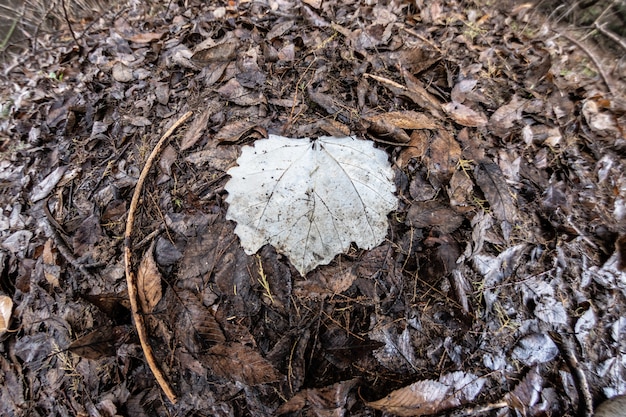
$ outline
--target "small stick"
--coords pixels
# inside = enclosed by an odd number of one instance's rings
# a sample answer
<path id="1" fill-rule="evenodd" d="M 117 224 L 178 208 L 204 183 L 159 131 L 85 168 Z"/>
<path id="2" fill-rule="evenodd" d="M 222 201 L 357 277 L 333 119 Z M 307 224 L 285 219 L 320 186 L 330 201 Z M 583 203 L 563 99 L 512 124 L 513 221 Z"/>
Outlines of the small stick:
<path id="1" fill-rule="evenodd" d="M 611 39 L 617 43 L 625 50 L 626 50 L 626 41 L 614 33 L 605 28 L 605 24 L 599 25 L 601 24 L 595 23 L 593 26 L 603 34 Z"/>
<path id="2" fill-rule="evenodd" d="M 176 395 L 165 378 L 155 358 L 151 347 L 149 343 L 144 317 L 140 310 L 139 298 L 135 275 L 132 269 L 131 257 L 132 253 L 131 242 L 131 238 L 135 215 L 138 206 L 144 183 L 151 168 L 155 160 L 165 146 L 166 141 L 181 124 L 191 117 L 192 111 L 186 113 L 171 126 L 160 139 L 149 156 L 141 173 L 134 191 L 129 210 L 124 237 L 125 253 L 125 270 L 129 297 L 132 315 L 144 354 L 148 364 L 162 390 L 171 402 L 175 404 L 177 400 Z"/>

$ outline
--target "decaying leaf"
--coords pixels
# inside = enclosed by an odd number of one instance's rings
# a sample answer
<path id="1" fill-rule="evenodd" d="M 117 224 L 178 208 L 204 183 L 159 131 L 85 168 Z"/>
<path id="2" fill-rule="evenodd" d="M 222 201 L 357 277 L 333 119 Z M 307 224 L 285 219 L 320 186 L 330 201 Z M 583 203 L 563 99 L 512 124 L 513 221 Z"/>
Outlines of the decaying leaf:
<path id="1" fill-rule="evenodd" d="M 207 65 L 210 63 L 230 61 L 234 58 L 241 43 L 236 39 L 231 39 L 222 43 L 204 48 L 200 47 L 198 51 L 195 52 L 191 58 L 193 62 L 200 66 Z"/>
<path id="2" fill-rule="evenodd" d="M 4 334 L 4 333 L 8 331 L 12 314 L 13 302 L 11 297 L 4 295 L 0 295 L 0 336 Z"/>
<path id="3" fill-rule="evenodd" d="M 195 353 L 199 348 L 197 341 L 205 343 L 224 343 L 226 339 L 219 324 L 207 307 L 203 305 L 196 295 L 189 291 L 183 290 L 178 292 L 177 297 L 181 302 L 181 310 L 178 316 L 178 325 L 176 331 L 179 337 L 190 352 Z"/>
<path id="4" fill-rule="evenodd" d="M 306 389 L 299 392 L 288 401 L 278 408 L 275 415 L 282 415 L 288 413 L 293 413 L 301 410 L 308 405 L 316 415 L 332 416 L 333 415 L 342 415 L 350 390 L 357 384 L 357 379 L 350 379 L 352 380 L 342 381 L 327 387 L 315 389 Z"/>
<path id="5" fill-rule="evenodd" d="M 280 380 L 282 376 L 269 361 L 262 357 L 258 351 L 245 345 L 238 343 L 233 343 L 228 345 L 220 344 L 213 347 L 209 350 L 210 366 L 213 372 L 217 375 L 224 378 L 241 382 L 247 385 L 256 385 L 274 382 Z"/>
<path id="6" fill-rule="evenodd" d="M 450 102 L 441 106 L 444 110 L 454 121 L 463 126 L 472 127 L 479 127 L 487 125 L 487 117 L 483 114 L 472 109 L 458 102 Z"/>
<path id="7" fill-rule="evenodd" d="M 505 240 L 508 240 L 512 225 L 517 221 L 517 209 L 510 190 L 504 178 L 501 170 L 497 164 L 487 161 L 483 161 L 477 165 L 474 174 L 476 182 L 483 192 L 496 218 L 501 221 L 501 225 Z"/>
<path id="8" fill-rule="evenodd" d="M 117 347 L 128 341 L 133 327 L 129 325 L 122 325 L 120 326 L 104 326 L 90 332 L 74 341 L 69 345 L 68 350 L 79 356 L 89 359 L 99 359 L 108 356 L 115 355 Z"/>
<path id="9" fill-rule="evenodd" d="M 341 138 L 323 137 L 316 140 L 287 138 L 270 134 L 269 139 L 257 141 L 254 147 L 244 147 L 237 166 L 227 171 L 232 177 L 225 187 L 229 193 L 227 219 L 237 221 L 236 232 L 246 253 L 252 254 L 268 243 L 287 256 L 303 276 L 317 266 L 329 263 L 337 254 L 347 251 L 353 241 L 362 249 L 370 249 L 381 243 L 387 232 L 387 214 L 397 206 L 393 172 L 388 162 L 386 153 L 373 147 L 373 143 L 350 137 Z"/>
<path id="10" fill-rule="evenodd" d="M 137 272 L 137 287 L 141 308 L 144 313 L 150 313 L 162 298 L 162 291 L 161 276 L 153 256 L 154 243 L 146 253 L 145 253 Z"/>
<path id="11" fill-rule="evenodd" d="M 438 381 L 430 380 L 423 380 L 392 392 L 380 400 L 366 404 L 370 407 L 400 416 L 419 416 L 431 414 L 437 414 L 472 401 L 480 392 L 484 384 L 485 380 L 474 375 L 460 371 L 444 375 Z"/>

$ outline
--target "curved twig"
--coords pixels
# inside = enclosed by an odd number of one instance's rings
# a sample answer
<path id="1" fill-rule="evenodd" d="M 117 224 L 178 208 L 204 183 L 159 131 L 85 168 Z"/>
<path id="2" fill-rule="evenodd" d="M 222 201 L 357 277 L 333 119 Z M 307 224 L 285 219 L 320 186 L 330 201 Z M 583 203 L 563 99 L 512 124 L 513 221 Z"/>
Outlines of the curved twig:
<path id="1" fill-rule="evenodd" d="M 591 51 L 591 50 L 584 45 L 576 39 L 566 33 L 555 31 L 558 35 L 563 37 L 571 42 L 579 48 L 591 59 L 593 63 L 596 67 L 608 90 L 611 94 L 615 95 L 615 89 L 614 89 L 609 75 L 605 72 L 601 62 L 599 60 Z"/>
<path id="2" fill-rule="evenodd" d="M 164 376 L 156 361 L 151 347 L 149 343 L 144 317 L 139 307 L 138 292 L 134 273 L 132 269 L 131 257 L 132 253 L 131 240 L 131 236 L 137 208 L 145 180 L 155 160 L 165 146 L 166 141 L 173 132 L 192 115 L 192 112 L 187 112 L 170 127 L 160 139 L 149 156 L 140 175 L 134 191 L 129 209 L 124 237 L 125 267 L 125 271 L 132 315 L 135 325 L 146 360 L 159 385 L 165 394 L 172 403 L 176 403 L 177 400 L 176 395 Z"/>

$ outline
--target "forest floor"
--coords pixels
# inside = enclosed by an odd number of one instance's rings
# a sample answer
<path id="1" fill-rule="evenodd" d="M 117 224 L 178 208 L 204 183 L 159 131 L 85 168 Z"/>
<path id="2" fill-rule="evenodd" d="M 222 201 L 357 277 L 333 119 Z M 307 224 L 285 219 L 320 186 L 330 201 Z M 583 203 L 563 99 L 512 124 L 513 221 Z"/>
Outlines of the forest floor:
<path id="1" fill-rule="evenodd" d="M 588 416 L 603 400 L 626 393 L 626 88 L 626 67 L 619 41 L 604 26 L 573 28 L 549 22 L 529 3 L 506 7 L 462 0 L 398 1 L 258 0 L 209 5 L 195 2 L 134 2 L 107 10 L 31 39 L 25 52 L 5 59 L 0 80 L 0 411 L 3 416 L 306 416 L 459 415 Z M 242 148 L 270 133 L 294 138 L 354 135 L 385 151 L 393 167 L 398 206 L 388 217 L 388 238 L 370 251 L 356 246 L 302 277 L 286 257 L 269 244 L 250 256 L 242 248 L 233 222 L 226 219 L 228 169 L 235 165 Z M 170 127 L 162 150 L 156 145 Z"/>

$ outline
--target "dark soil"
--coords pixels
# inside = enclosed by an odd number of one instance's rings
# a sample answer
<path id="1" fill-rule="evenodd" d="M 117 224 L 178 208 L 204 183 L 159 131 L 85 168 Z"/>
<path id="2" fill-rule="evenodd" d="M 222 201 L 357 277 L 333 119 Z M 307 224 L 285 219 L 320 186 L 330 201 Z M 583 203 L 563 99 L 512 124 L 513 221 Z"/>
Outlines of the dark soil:
<path id="1" fill-rule="evenodd" d="M 408 415 L 583 416 L 605 399 L 626 393 L 626 173 L 624 62 L 609 53 L 621 49 L 619 40 L 546 21 L 535 7 L 525 4 L 502 8 L 479 1 L 368 1 L 274 0 L 207 5 L 193 0 L 187 2 L 133 3 L 72 20 L 55 32 L 26 38 L 28 48 L 19 55 L 6 54 L 0 81 L 0 414 L 10 416 L 358 416 Z M 227 216 L 225 185 L 242 147 L 270 134 L 301 138 L 352 135 L 376 142 L 393 163 L 399 207 L 389 215 L 388 239 L 370 251 L 355 247 L 302 277 L 284 256 L 268 244 L 255 255 L 246 255 Z M 148 157 L 164 133 L 189 111 L 192 117 L 177 127 L 147 174 L 136 211 L 130 202 Z M 137 331 L 143 321 L 162 381 L 158 384 Z"/>

